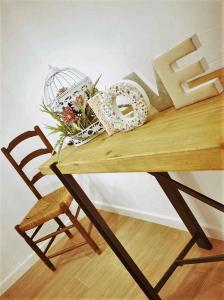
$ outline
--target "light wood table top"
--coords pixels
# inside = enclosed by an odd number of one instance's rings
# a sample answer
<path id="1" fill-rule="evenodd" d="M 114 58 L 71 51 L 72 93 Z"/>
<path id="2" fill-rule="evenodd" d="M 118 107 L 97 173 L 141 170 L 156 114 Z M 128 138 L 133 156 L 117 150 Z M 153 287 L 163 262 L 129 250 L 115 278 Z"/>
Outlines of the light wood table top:
<path id="1" fill-rule="evenodd" d="M 81 147 L 67 146 L 62 150 L 58 167 L 63 174 L 94 173 L 131 172 L 183 171 L 204 170 L 219 170 L 224 169 L 224 158 L 223 154 L 224 142 L 224 104 L 224 92 L 221 95 L 193 104 L 178 110 L 171 108 L 159 113 L 154 109 L 152 109 L 150 121 L 142 126 L 130 132 L 121 132 L 109 137 L 106 132 Z M 190 86 L 195 86 L 206 80 L 218 76 L 224 85 L 224 68 L 193 81 Z M 49 166 L 57 159 L 54 156 L 39 167 L 42 174 L 53 174 Z"/>

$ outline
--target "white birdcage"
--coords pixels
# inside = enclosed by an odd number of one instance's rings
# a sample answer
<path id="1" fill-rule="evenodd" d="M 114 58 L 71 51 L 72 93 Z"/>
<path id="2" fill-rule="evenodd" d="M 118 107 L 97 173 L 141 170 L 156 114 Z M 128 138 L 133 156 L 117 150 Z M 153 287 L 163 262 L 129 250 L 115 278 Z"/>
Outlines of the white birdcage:
<path id="1" fill-rule="evenodd" d="M 44 88 L 44 95 L 43 100 L 44 104 L 51 110 L 60 115 L 64 109 L 70 107 L 71 109 L 75 107 L 75 102 L 80 96 L 88 100 L 87 96 L 85 92 L 93 84 L 90 78 L 81 72 L 77 70 L 72 68 L 68 68 L 60 69 L 49 65 L 50 71 L 45 81 Z M 102 125 L 99 121 L 95 121 L 88 126 L 84 128 L 76 134 L 72 135 L 68 134 L 69 142 L 78 146 L 84 144 L 92 139 L 105 130 Z M 91 115 L 95 117 L 95 113 L 91 111 Z"/>
<path id="2" fill-rule="evenodd" d="M 92 82 L 90 78 L 81 72 L 77 70 L 72 68 L 68 68 L 60 69 L 56 67 L 53 67 L 49 65 L 50 71 L 45 81 L 44 90 L 44 103 L 52 109 L 57 109 L 67 105 L 69 101 L 73 98 L 79 93 L 84 91 L 88 86 L 92 84 Z"/>

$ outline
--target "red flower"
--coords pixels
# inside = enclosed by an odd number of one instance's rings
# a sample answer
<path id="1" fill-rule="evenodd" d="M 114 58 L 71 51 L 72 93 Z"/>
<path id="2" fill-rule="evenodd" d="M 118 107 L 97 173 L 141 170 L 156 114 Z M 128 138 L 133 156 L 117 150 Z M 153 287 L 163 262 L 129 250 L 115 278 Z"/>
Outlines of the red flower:
<path id="1" fill-rule="evenodd" d="M 63 110 L 61 114 L 61 117 L 64 123 L 68 125 L 72 125 L 77 119 L 79 117 L 75 114 L 70 106 L 66 106 L 68 107 L 63 108 Z"/>

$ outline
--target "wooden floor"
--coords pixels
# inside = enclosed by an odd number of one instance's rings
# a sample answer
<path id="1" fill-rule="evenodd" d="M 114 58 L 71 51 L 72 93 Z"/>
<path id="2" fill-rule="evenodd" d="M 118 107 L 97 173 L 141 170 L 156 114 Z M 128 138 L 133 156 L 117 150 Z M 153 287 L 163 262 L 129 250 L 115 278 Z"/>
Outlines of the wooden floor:
<path id="1" fill-rule="evenodd" d="M 86 245 L 74 251 L 67 253 L 52 260 L 56 264 L 57 271 L 54 273 L 46 268 L 43 263 L 39 261 L 14 284 L 0 299 L 61 299 L 92 299 L 96 300 L 109 299 L 147 299 L 137 285 L 110 249 L 95 230 L 93 230 L 93 236 L 103 251 L 101 255 L 97 255 Z M 154 285 L 190 238 L 188 233 L 157 224 L 142 221 L 106 212 L 102 212 L 104 218 L 139 266 L 149 280 Z M 160 295 L 163 300 L 220 300 L 224 299 L 224 263 L 220 263 L 201 264 L 190 266 L 179 267 L 161 291 Z M 211 251 L 206 251 L 194 246 L 187 257 L 194 257 L 206 255 L 219 254 L 224 251 L 224 242 L 216 240 L 211 240 L 215 248 Z M 76 238 L 77 242 L 82 241 L 78 233 L 71 241 L 65 237 L 54 247 L 69 246 Z M 86 225 L 86 219 L 82 222 Z"/>

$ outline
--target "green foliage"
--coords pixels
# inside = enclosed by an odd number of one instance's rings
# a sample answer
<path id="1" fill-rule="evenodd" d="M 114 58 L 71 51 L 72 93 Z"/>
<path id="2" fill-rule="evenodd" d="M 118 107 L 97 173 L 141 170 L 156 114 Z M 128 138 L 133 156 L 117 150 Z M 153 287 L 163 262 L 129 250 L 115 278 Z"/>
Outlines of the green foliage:
<path id="1" fill-rule="evenodd" d="M 48 114 L 57 122 L 55 126 L 51 126 L 47 125 L 46 127 L 50 132 L 50 134 L 56 134 L 60 135 L 54 147 L 54 151 L 52 152 L 57 152 L 57 157 L 59 161 L 59 159 L 60 153 L 66 139 L 75 135 L 90 125 L 97 121 L 97 119 L 95 115 L 92 111 L 89 105 L 87 103 L 86 107 L 81 107 L 80 110 L 80 118 L 77 119 L 77 121 L 70 125 L 64 123 L 62 119 L 61 118 L 61 113 L 53 110 L 43 102 L 41 106 L 41 111 Z M 97 85 L 102 75 L 102 73 L 97 79 L 94 84 L 88 87 L 85 91 L 86 94 L 88 98 L 89 99 L 98 93 Z M 83 140 L 83 138 L 79 136 L 78 140 Z"/>
<path id="2" fill-rule="evenodd" d="M 102 75 L 102 73 L 97 79 L 94 84 L 89 86 L 86 90 L 85 93 L 87 94 L 88 98 L 89 99 L 98 93 L 98 89 L 96 87 Z"/>

